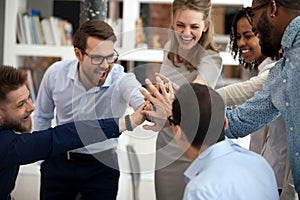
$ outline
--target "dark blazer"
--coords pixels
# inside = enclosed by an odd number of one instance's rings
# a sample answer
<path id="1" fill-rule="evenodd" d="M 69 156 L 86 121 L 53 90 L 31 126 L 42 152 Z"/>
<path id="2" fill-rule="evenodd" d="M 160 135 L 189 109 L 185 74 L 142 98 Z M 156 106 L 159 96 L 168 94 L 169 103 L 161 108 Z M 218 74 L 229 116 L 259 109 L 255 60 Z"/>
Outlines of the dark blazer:
<path id="1" fill-rule="evenodd" d="M 73 123 L 69 123 L 45 130 L 19 134 L 4 126 L 0 126 L 0 200 L 4 200 L 11 199 L 10 194 L 14 188 L 20 165 L 27 164 L 37 161 L 47 159 L 56 154 L 66 152 L 66 151 L 82 147 L 86 145 L 106 140 L 108 138 L 118 137 L 120 133 L 119 134 L 118 119 L 106 119 L 104 120 L 82 121 Z"/>

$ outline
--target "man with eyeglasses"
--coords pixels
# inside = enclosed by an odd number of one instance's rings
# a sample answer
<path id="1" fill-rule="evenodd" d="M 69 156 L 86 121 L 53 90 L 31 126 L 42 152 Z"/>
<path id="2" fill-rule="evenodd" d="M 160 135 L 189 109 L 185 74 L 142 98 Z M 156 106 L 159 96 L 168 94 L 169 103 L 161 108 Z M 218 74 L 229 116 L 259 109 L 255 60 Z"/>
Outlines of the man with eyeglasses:
<path id="1" fill-rule="evenodd" d="M 124 68 L 120 65 L 115 63 L 118 58 L 118 53 L 114 49 L 114 45 L 116 38 L 112 28 L 105 22 L 97 20 L 90 20 L 81 25 L 74 35 L 74 51 L 77 59 L 57 62 L 52 65 L 45 73 L 40 86 L 36 103 L 36 110 L 34 114 L 34 126 L 35 130 L 47 129 L 51 126 L 51 121 L 54 117 L 54 110 L 56 110 L 56 124 L 64 124 L 73 120 L 102 119 L 114 117 L 115 118 L 123 116 L 128 105 L 132 107 L 136 110 L 144 103 L 144 99 L 139 90 L 141 85 L 137 80 L 134 74 L 124 72 Z M 91 200 L 100 199 L 111 200 L 109 199 L 116 199 L 118 188 L 119 172 L 116 152 L 117 138 L 113 138 L 105 141 L 97 145 L 92 145 L 52 157 L 41 164 L 41 183 L 40 196 L 41 200 L 68 200 L 75 199 L 79 193 L 83 199 Z M 128 114 L 125 118 L 127 130 L 132 130 L 132 125 Z"/>
<path id="2" fill-rule="evenodd" d="M 300 85 L 299 83 L 300 71 L 299 67 L 300 63 L 300 0 L 253 0 L 250 16 L 254 27 L 259 35 L 261 50 L 264 55 L 269 56 L 274 56 L 281 48 L 283 53 L 281 58 L 270 71 L 270 72 L 262 90 L 256 93 L 252 98 L 242 105 L 233 110 L 229 109 L 226 112 L 229 122 L 229 127 L 226 132 L 226 135 L 231 138 L 243 137 L 273 121 L 281 114 L 285 121 L 288 146 L 288 154 L 296 191 L 300 196 L 300 94 Z"/>

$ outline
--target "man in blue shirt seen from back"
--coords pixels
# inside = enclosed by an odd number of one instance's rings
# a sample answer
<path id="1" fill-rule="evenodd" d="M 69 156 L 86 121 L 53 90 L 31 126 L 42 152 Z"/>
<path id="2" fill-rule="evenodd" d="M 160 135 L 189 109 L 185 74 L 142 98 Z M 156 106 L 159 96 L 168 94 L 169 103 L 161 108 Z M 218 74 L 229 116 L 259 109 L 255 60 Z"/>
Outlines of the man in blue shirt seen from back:
<path id="1" fill-rule="evenodd" d="M 204 200 L 226 200 L 230 199 L 251 200 L 255 199 L 274 200 L 279 199 L 275 175 L 271 167 L 260 155 L 245 149 L 225 138 L 224 133 L 228 123 L 224 113 L 225 105 L 221 96 L 214 90 L 206 86 L 192 83 L 184 85 L 176 92 L 176 97 L 172 105 L 172 115 L 168 118 L 173 130 L 174 137 L 185 153 L 193 162 L 185 172 L 186 180 L 189 181 L 186 187 L 183 200 L 195 199 Z"/>
<path id="2" fill-rule="evenodd" d="M 184 174 L 188 183 L 185 189 L 183 200 L 195 199 L 204 200 L 227 200 L 231 199 L 250 200 L 256 199 L 273 200 L 279 199 L 275 175 L 271 167 L 262 156 L 243 148 L 229 140 L 225 138 L 224 130 L 228 126 L 228 122 L 225 116 L 225 105 L 221 96 L 215 91 L 207 86 L 194 83 L 182 85 L 176 93 L 172 106 L 171 113 L 163 106 L 155 105 L 155 112 L 151 111 L 144 111 L 154 122 L 156 126 L 167 121 L 166 126 L 171 125 L 175 140 L 192 162 Z M 144 93 L 145 98 L 154 103 L 156 98 L 160 100 L 164 98 L 168 92 L 163 91 L 162 94 L 158 94 L 157 90 L 149 81 L 148 84 L 151 94 Z M 155 93 L 155 98 L 150 96 Z"/>

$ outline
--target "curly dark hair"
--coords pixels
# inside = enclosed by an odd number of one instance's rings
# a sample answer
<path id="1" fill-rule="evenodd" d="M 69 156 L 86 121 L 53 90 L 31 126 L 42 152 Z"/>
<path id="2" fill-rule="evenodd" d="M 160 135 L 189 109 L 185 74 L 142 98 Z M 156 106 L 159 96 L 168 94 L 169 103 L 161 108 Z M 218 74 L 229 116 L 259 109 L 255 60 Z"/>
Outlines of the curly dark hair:
<path id="1" fill-rule="evenodd" d="M 249 15 L 251 11 L 251 9 L 250 7 L 246 7 L 239 10 L 235 15 L 233 19 L 230 34 L 230 44 L 229 42 L 231 53 L 234 59 L 236 59 L 238 56 L 239 63 L 245 67 L 246 69 L 249 68 L 250 72 L 252 69 L 257 70 L 258 66 L 257 62 L 255 61 L 248 63 L 250 62 L 245 62 L 243 58 L 242 57 L 240 49 L 237 44 L 237 37 L 238 39 L 237 32 L 237 25 L 238 21 L 242 18 L 247 18 L 250 24 L 252 24 L 249 18 Z M 258 33 L 254 32 L 256 36 L 256 34 Z M 253 31 L 255 31 L 254 28 Z"/>

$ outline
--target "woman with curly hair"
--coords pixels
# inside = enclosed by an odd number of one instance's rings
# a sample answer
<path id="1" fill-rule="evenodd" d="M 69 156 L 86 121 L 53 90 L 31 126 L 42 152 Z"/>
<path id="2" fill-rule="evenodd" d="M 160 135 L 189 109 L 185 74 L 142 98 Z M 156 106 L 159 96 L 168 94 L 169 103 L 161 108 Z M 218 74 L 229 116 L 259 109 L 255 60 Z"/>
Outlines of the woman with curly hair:
<path id="1" fill-rule="evenodd" d="M 254 95 L 254 93 L 262 88 L 267 78 L 270 68 L 272 68 L 276 60 L 272 58 L 264 56 L 261 52 L 261 50 L 257 33 L 251 24 L 251 8 L 241 8 L 236 14 L 233 20 L 230 35 L 230 49 L 235 60 L 238 56 L 239 63 L 247 69 L 253 70 L 258 70 L 258 75 L 246 81 L 230 85 L 217 90 L 223 98 L 227 106 L 237 106 L 243 103 Z M 268 126 L 267 126 L 251 134 L 250 146 L 250 150 L 254 151 L 262 155 L 266 159 L 273 169 L 276 176 L 279 193 L 280 193 L 283 187 L 287 156 L 287 145 L 284 119 L 280 117 Z M 287 167 L 287 171 L 289 171 L 289 167 Z"/>

